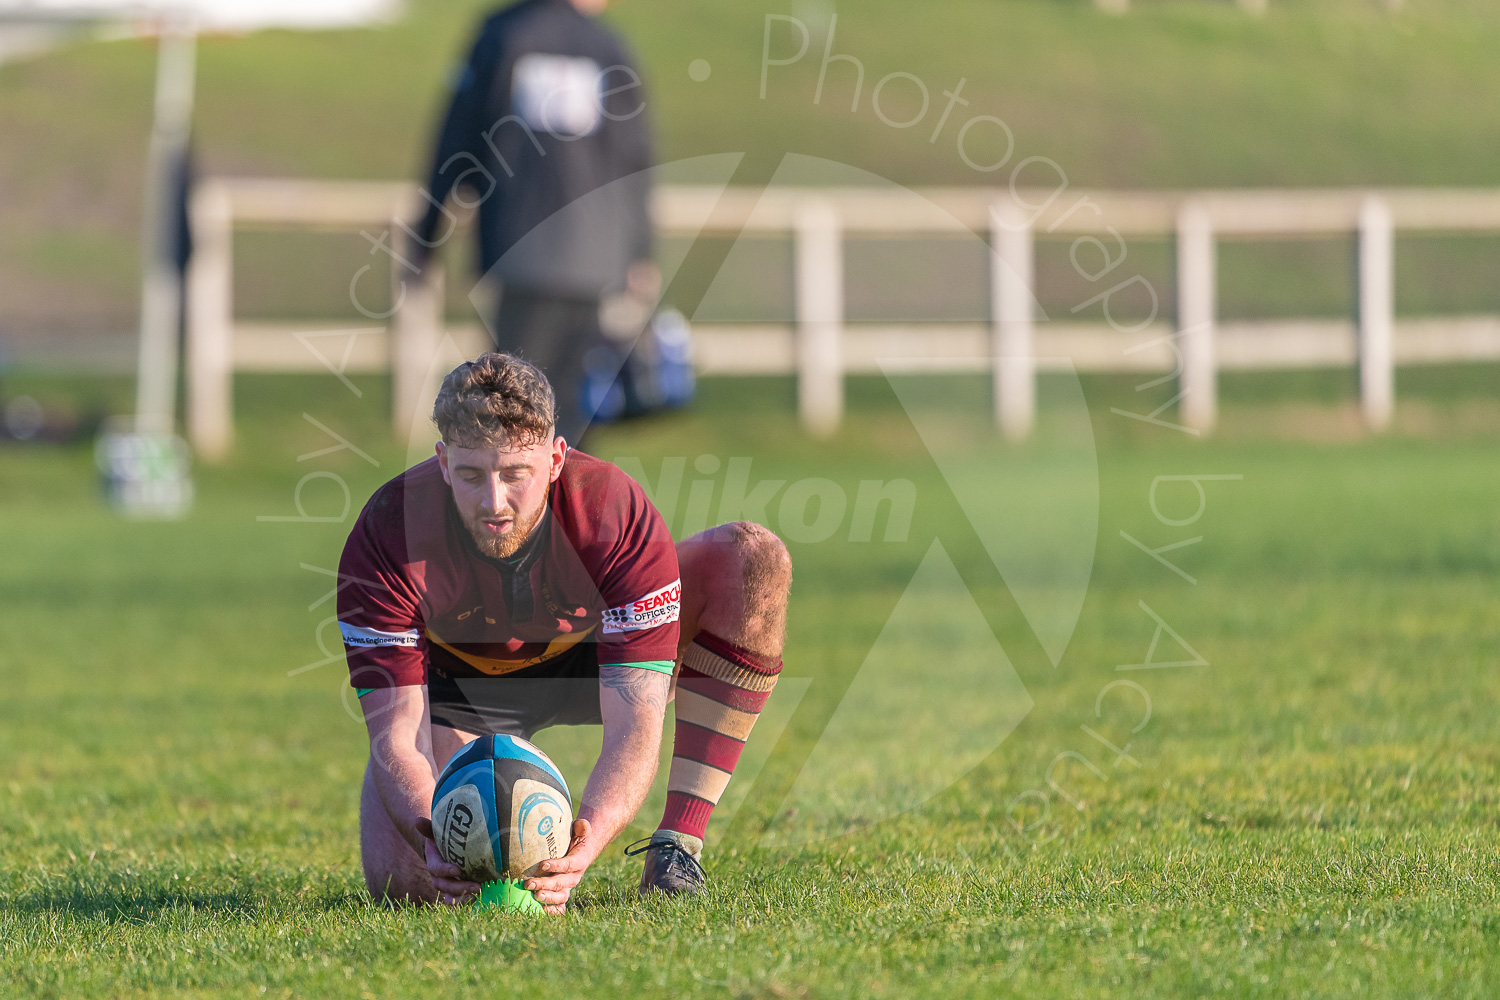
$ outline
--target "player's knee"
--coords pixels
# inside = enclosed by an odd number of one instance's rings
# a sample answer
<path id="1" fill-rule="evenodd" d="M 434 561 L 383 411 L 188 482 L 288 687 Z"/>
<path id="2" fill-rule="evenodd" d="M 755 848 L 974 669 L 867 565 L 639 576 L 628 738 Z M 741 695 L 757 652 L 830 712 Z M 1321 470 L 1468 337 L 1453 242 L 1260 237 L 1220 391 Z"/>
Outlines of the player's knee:
<path id="1" fill-rule="evenodd" d="M 791 575 L 791 558 L 782 540 L 768 528 L 754 522 L 740 521 L 725 525 L 734 539 L 734 551 L 747 591 L 784 590 L 789 586 Z"/>
<path id="2" fill-rule="evenodd" d="M 366 885 L 372 899 L 379 903 L 436 902 L 437 894 L 423 860 L 396 830 L 379 798 L 375 785 L 372 764 L 367 766 L 361 789 L 360 808 L 360 833 L 361 865 Z"/>
<path id="3" fill-rule="evenodd" d="M 437 901 L 437 892 L 425 867 L 417 865 L 414 858 L 403 857 L 399 851 L 378 852 L 386 856 L 370 857 L 367 849 L 366 857 L 362 858 L 365 883 L 372 900 L 381 904 L 433 903 Z"/>
<path id="4" fill-rule="evenodd" d="M 437 893 L 429 878 L 422 879 L 414 878 L 410 874 L 393 871 L 374 871 L 366 870 L 365 877 L 367 889 L 373 901 L 379 904 L 395 905 L 433 903 L 437 902 Z"/>

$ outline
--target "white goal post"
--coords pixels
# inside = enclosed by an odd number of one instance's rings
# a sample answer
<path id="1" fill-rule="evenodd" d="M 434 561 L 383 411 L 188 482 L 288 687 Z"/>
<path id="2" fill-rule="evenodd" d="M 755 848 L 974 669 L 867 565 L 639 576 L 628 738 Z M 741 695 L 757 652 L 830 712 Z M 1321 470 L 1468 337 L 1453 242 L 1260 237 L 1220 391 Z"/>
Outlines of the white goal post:
<path id="1" fill-rule="evenodd" d="M 254 30 L 263 28 L 322 29 L 365 24 L 395 15 L 400 0 L 0 0 L 0 27 L 20 25 L 24 31 L 43 31 L 51 42 L 65 41 L 73 29 L 107 25 L 159 39 L 152 128 L 148 153 L 143 216 L 141 288 L 135 431 L 153 435 L 171 435 L 175 429 L 178 341 L 183 291 L 173 239 L 177 223 L 177 189 L 188 154 L 195 91 L 197 38 L 201 32 Z"/>

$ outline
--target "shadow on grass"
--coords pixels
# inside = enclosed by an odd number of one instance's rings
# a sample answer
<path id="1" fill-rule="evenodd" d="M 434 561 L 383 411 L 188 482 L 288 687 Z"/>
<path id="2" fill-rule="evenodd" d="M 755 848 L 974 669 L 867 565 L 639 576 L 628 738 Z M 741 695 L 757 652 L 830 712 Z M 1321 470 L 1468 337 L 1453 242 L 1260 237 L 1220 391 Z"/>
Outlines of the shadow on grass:
<path id="1" fill-rule="evenodd" d="M 65 886 L 23 892 L 0 898 L 0 907 L 10 912 L 30 915 L 63 914 L 82 919 L 100 919 L 114 923 L 150 923 L 172 914 L 208 914 L 220 919 L 255 921 L 267 914 L 285 914 L 293 902 L 299 911 L 361 910 L 377 907 L 363 891 L 301 891 L 255 885 L 237 886 L 226 889 L 163 887 L 125 882 L 102 886 L 73 882 Z"/>

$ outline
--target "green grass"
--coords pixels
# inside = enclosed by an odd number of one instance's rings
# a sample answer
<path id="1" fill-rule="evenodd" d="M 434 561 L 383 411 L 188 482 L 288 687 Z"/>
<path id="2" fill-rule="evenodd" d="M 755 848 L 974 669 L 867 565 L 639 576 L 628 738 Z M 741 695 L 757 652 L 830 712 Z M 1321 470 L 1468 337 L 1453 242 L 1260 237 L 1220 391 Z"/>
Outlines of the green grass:
<path id="1" fill-rule="evenodd" d="M 851 384 L 849 429 L 825 445 L 797 434 L 786 382 L 710 380 L 692 414 L 608 431 L 596 451 L 639 458 L 654 477 L 664 456 L 753 456 L 756 478 L 827 477 L 853 495 L 858 479 L 912 479 L 918 498 L 907 541 L 798 543 L 786 676 L 710 834 L 708 897 L 668 904 L 634 899 L 635 865 L 612 853 L 593 870 L 565 919 L 534 922 L 470 912 L 387 910 L 368 903 L 357 871 L 357 786 L 365 754 L 363 727 L 344 710 L 342 667 L 315 666 L 329 580 L 298 565 L 332 567 L 349 524 L 261 524 L 257 515 L 288 513 L 297 480 L 316 468 L 343 476 L 357 504 L 404 459 L 383 429 L 384 387 L 370 379 L 358 400 L 330 378 L 242 378 L 239 449 L 232 465 L 198 471 L 199 506 L 180 524 L 122 523 L 96 497 L 88 449 L 0 449 L 0 657 L 6 681 L 0 732 L 0 995 L 21 997 L 550 996 L 1492 996 L 1500 982 L 1500 830 L 1496 827 L 1500 524 L 1494 497 L 1494 368 L 1404 372 L 1397 431 L 1379 440 L 1350 437 L 1351 388 L 1342 374 L 1227 379 L 1222 434 L 1204 443 L 1111 416 L 1110 407 L 1140 409 L 1128 378 L 1085 381 L 1100 487 L 1097 555 L 1076 635 L 1053 668 L 886 385 L 862 379 Z M 985 739 L 985 704 L 944 684 L 978 684 L 972 647 L 944 639 L 964 595 L 919 594 L 904 675 L 929 678 L 897 716 L 861 720 L 866 744 L 819 741 L 838 703 L 879 705 L 852 680 L 935 537 L 982 615 L 978 647 L 998 638 L 1034 706 L 1008 737 Z M 1056 448 L 1003 449 L 962 417 L 982 410 L 979 384 L 949 379 L 944 420 L 976 480 L 1004 495 L 1004 468 L 1044 467 Z M 831 839 L 765 847 L 841 828 L 881 811 L 879 796 L 840 800 L 842 769 L 819 775 L 826 797 L 796 792 L 797 771 L 819 751 L 877 790 L 917 787 L 926 801 L 906 813 Z M 1210 484 L 1207 513 L 1189 528 L 1162 526 L 1145 502 L 1155 475 L 1239 473 L 1243 481 Z M 1207 666 L 1122 674 L 1113 667 L 1143 660 L 1154 627 L 1143 600 L 1209 661 Z M 128 398 L 127 385 L 27 377 L 15 384 L 52 403 Z M 1203 542 L 1167 554 L 1200 582 L 1191 586 L 1120 539 L 1122 530 L 1155 546 L 1199 534 Z M 304 412 L 337 429 L 381 461 L 378 470 L 347 453 L 298 463 L 325 443 Z M 956 782 L 923 748 L 950 736 L 984 759 Z M 1139 711 L 1117 688 L 1095 715 L 1100 688 L 1123 676 L 1140 682 L 1153 700 L 1150 724 L 1130 736 Z M 571 781 L 589 765 L 586 734 L 545 734 Z M 1048 787 L 1048 766 L 1071 749 L 1099 765 L 1104 781 L 1067 759 L 1051 775 L 1082 811 Z M 1191 514 L 1191 496 L 1161 494 L 1166 517 Z M 1131 753 L 1119 768 L 1083 724 Z M 1056 410 L 1043 412 L 1043 439 L 1063 434 Z M 308 496 L 338 512 L 336 492 Z M 1166 637 L 1155 659 L 1180 658 Z"/>

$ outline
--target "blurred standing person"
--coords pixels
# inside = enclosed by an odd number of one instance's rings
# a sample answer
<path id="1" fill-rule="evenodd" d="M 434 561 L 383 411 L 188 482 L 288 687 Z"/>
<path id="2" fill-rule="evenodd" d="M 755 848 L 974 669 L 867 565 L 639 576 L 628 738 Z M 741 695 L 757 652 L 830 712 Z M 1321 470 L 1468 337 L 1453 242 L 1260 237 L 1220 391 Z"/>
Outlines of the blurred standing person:
<path id="1" fill-rule="evenodd" d="M 625 42 L 596 18 L 608 0 L 523 0 L 488 16 L 454 84 L 451 103 L 438 140 L 426 196 L 428 209 L 412 235 L 417 268 L 451 235 L 457 219 L 444 205 L 450 195 L 459 206 L 476 208 L 481 273 L 502 289 L 492 329 L 498 351 L 519 355 L 542 368 L 556 390 L 559 434 L 575 447 L 591 419 L 582 394 L 586 353 L 601 342 L 600 305 L 622 297 L 644 305 L 625 314 L 648 313 L 660 289 L 660 275 L 651 261 L 652 238 L 648 207 L 652 153 L 641 79 Z"/>

